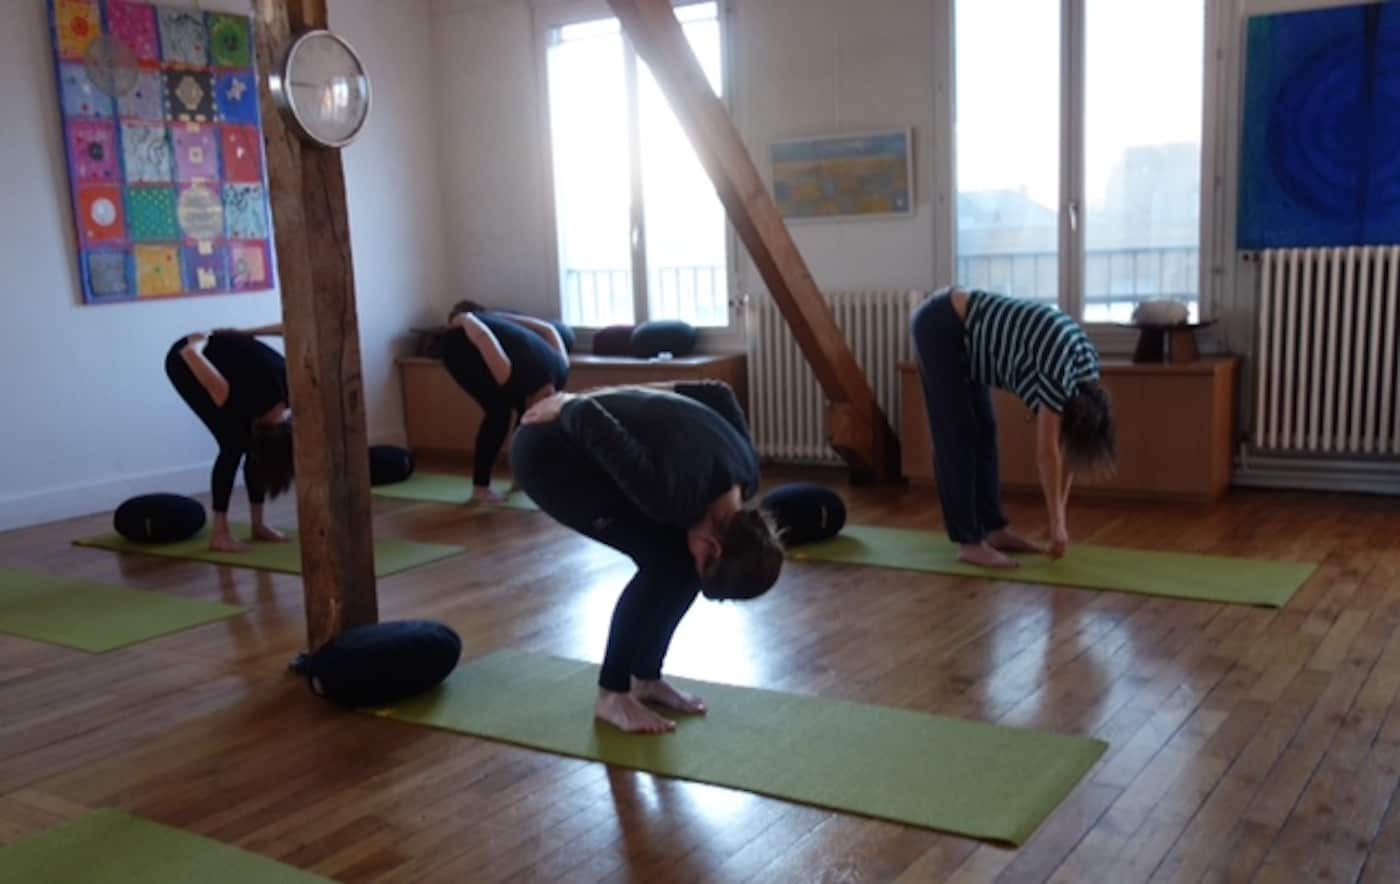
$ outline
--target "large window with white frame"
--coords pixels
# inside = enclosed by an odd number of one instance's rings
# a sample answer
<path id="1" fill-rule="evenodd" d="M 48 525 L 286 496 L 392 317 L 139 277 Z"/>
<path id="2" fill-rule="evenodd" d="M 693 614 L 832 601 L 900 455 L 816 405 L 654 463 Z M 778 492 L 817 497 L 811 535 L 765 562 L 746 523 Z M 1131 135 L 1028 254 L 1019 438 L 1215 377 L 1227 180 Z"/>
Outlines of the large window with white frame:
<path id="1" fill-rule="evenodd" d="M 956 283 L 1054 303 L 1087 323 L 1125 323 L 1142 300 L 1167 298 L 1187 302 L 1195 316 L 1199 311 L 1201 185 L 1205 3 L 1195 0 L 954 0 L 956 238 Z"/>
<path id="2" fill-rule="evenodd" d="M 679 319 L 700 327 L 728 327 L 730 319 L 726 219 L 713 186 L 648 67 L 628 41 L 617 19 L 602 16 L 548 26 L 545 31 L 545 55 L 560 297 L 563 320 L 587 329 L 659 319 Z M 676 15 L 715 92 L 724 95 L 722 32 L 718 2 L 697 2 L 677 6 Z"/>

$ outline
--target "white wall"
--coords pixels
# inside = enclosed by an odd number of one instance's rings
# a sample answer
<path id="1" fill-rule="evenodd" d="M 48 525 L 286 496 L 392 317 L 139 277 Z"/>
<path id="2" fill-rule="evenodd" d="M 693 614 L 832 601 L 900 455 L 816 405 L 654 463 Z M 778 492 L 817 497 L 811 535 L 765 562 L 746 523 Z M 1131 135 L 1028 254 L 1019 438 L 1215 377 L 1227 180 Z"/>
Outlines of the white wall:
<path id="1" fill-rule="evenodd" d="M 768 181 L 767 157 L 771 141 L 804 135 L 912 126 L 915 130 L 916 215 L 910 219 L 796 224 L 790 228 L 819 285 L 825 288 L 929 288 L 935 285 L 932 250 L 934 226 L 929 206 L 934 76 L 932 0 L 733 0 L 731 28 L 736 121 L 758 168 Z M 530 5 L 522 0 L 433 0 L 437 75 L 456 96 L 442 111 L 440 131 L 446 159 L 444 171 L 452 283 L 466 297 L 554 316 L 558 311 L 553 275 L 547 155 L 535 28 Z M 745 254 L 739 264 L 739 291 L 764 288 Z"/>
<path id="2" fill-rule="evenodd" d="M 171 388 L 162 371 L 165 351 L 176 338 L 192 330 L 276 322 L 280 312 L 276 292 L 91 307 L 82 306 L 45 2 L 12 0 L 0 6 L 0 186 L 5 198 L 0 220 L 0 287 L 5 305 L 0 340 L 0 530 L 110 508 L 131 494 L 160 490 L 188 493 L 208 491 L 208 474 L 215 448 L 207 432 Z M 391 359 L 395 343 L 407 327 L 435 314 L 444 276 L 441 196 L 433 174 L 438 164 L 433 114 L 435 94 L 429 60 L 430 25 L 425 1 L 332 0 L 332 22 L 361 50 L 375 78 L 376 106 L 362 140 L 345 153 L 358 292 L 369 424 L 373 438 L 399 438 L 403 424 Z M 248 0 L 205 1 L 202 7 L 249 11 Z"/>

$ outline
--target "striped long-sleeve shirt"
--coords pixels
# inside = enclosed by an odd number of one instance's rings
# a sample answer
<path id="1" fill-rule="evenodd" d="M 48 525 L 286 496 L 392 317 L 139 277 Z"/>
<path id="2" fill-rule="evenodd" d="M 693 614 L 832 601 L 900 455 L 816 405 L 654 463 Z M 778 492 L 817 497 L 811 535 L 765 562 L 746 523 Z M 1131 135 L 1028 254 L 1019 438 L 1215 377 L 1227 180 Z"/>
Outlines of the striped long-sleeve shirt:
<path id="1" fill-rule="evenodd" d="M 1045 406 L 1060 414 L 1081 383 L 1100 379 L 1100 363 L 1098 353 L 1077 323 L 1053 306 L 1033 301 L 973 290 L 969 295 L 966 323 L 966 335 L 973 379 L 1008 391 L 1019 397 L 1035 413 Z"/>

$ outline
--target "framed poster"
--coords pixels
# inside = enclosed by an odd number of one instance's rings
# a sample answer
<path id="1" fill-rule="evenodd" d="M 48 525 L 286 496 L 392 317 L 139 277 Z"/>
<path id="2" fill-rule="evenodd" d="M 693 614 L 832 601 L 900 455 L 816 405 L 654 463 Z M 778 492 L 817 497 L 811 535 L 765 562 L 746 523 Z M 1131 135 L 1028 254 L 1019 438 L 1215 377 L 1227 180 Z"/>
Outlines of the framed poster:
<path id="1" fill-rule="evenodd" d="M 783 216 L 790 220 L 832 219 L 875 216 L 912 215 L 914 207 L 912 129 L 902 129 L 804 138 L 777 142 L 771 148 L 774 198 Z"/>
<path id="2" fill-rule="evenodd" d="M 108 303 L 204 294 L 265 291 L 276 285 L 252 19 L 246 16 L 120 0 L 49 0 L 61 119 L 77 239 L 77 259 L 85 304 Z"/>

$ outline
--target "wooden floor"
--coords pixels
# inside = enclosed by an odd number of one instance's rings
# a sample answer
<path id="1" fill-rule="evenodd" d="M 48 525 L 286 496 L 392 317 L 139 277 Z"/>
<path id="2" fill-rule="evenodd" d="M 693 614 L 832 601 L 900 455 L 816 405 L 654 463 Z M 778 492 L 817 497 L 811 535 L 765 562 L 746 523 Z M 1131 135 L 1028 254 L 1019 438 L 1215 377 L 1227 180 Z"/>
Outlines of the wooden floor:
<path id="1" fill-rule="evenodd" d="M 300 587 L 296 578 L 76 548 L 69 541 L 110 525 L 100 516 L 0 535 L 0 564 L 246 606 L 248 615 L 99 657 L 0 636 L 0 844 L 9 844 L 97 807 L 117 807 L 347 882 L 842 881 L 1400 881 L 1400 500 L 1240 493 L 1218 508 L 1077 501 L 1072 515 L 1075 540 L 1169 550 L 1318 561 L 1323 566 L 1284 610 L 1271 610 L 837 566 L 791 564 L 770 596 L 745 606 L 699 603 L 678 634 L 667 668 L 674 674 L 1101 737 L 1112 747 L 1028 844 L 1016 850 L 336 711 L 284 671 L 304 638 Z M 460 631 L 467 657 L 507 646 L 598 660 L 616 593 L 630 571 L 621 557 L 562 531 L 543 515 L 375 500 L 378 535 L 465 545 L 471 554 L 380 581 L 382 618 L 437 618 Z M 926 489 L 845 489 L 854 521 L 933 527 L 937 508 Z M 1041 509 L 1029 500 L 1010 502 L 1013 516 L 1033 525 Z M 284 502 L 275 509 L 282 525 L 293 520 Z"/>

